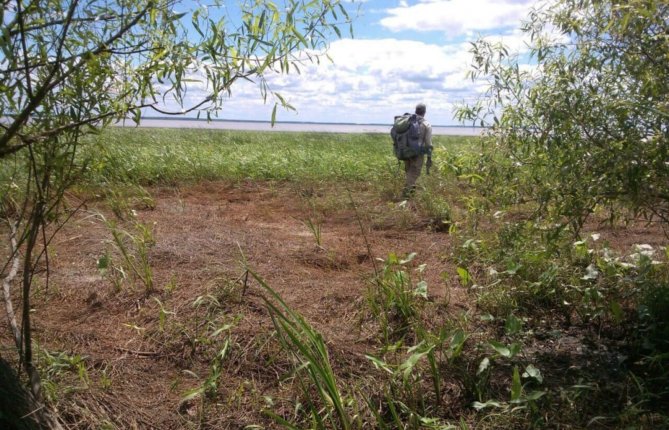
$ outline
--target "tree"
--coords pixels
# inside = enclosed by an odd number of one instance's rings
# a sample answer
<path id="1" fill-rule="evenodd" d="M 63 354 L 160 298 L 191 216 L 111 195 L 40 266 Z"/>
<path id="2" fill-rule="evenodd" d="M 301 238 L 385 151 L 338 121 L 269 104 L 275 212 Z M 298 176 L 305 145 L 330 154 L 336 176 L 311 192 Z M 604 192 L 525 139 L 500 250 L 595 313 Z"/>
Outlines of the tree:
<path id="1" fill-rule="evenodd" d="M 236 9 L 219 0 L 192 10 L 177 0 L 7 0 L 0 10 L 2 25 L 0 36 L 0 105 L 2 112 L 0 143 L 0 166 L 4 182 L 0 189 L 0 212 L 8 219 L 10 257 L 2 269 L 4 298 L 21 362 L 31 380 L 33 393 L 39 402 L 39 375 L 33 364 L 30 311 L 31 286 L 38 267 L 47 257 L 46 246 L 72 213 L 63 206 L 63 195 L 78 179 L 87 166 L 78 156 L 83 136 L 97 132 L 113 122 L 129 118 L 139 123 L 144 112 L 153 111 L 163 114 L 182 114 L 193 112 L 210 116 L 221 109 L 236 82 L 246 80 L 257 82 L 261 97 L 274 99 L 273 122 L 277 106 L 290 107 L 283 97 L 271 89 L 266 80 L 267 74 L 299 71 L 299 65 L 306 61 L 320 61 L 330 38 L 341 36 L 339 25 L 350 25 L 349 15 L 340 0 L 309 1 L 303 0 L 285 0 L 280 6 L 269 0 L 242 0 Z M 15 319 L 10 288 L 18 274 L 21 278 L 20 325 Z M 177 105 L 176 111 L 165 110 L 167 105 Z"/>
<path id="2" fill-rule="evenodd" d="M 532 199 L 538 203 L 537 216 L 561 220 L 578 230 L 592 212 L 601 207 L 609 207 L 611 216 L 619 217 L 621 208 L 628 208 L 633 215 L 660 219 L 666 227 L 669 217 L 669 60 L 669 4 L 663 0 L 558 0 L 551 4 L 532 11 L 522 29 L 530 40 L 529 59 L 509 54 L 505 47 L 481 40 L 473 45 L 474 60 L 472 78 L 488 80 L 488 87 L 484 97 L 472 106 L 465 106 L 458 111 L 459 118 L 479 122 L 490 127 L 489 147 L 502 153 L 484 168 L 503 176 L 508 183 L 507 193 L 517 201 Z"/>

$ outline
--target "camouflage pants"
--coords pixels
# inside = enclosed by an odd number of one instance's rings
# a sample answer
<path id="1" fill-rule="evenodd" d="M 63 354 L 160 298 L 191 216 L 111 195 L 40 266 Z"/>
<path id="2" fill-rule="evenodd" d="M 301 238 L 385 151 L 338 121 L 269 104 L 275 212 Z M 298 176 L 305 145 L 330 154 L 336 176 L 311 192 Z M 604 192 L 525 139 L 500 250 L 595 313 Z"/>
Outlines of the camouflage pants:
<path id="1" fill-rule="evenodd" d="M 415 189 L 415 184 L 421 173 L 422 168 L 424 161 L 424 155 L 420 155 L 415 157 L 408 160 L 404 160 L 406 177 L 405 184 L 404 193 L 404 197 L 408 197 Z"/>

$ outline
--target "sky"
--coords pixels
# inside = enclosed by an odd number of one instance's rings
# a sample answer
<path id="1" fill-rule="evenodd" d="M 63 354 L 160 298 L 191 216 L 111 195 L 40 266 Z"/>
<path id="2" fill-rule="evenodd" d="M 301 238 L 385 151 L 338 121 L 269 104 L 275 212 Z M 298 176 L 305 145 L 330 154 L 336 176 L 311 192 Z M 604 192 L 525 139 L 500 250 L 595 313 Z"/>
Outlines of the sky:
<path id="1" fill-rule="evenodd" d="M 326 61 L 302 67 L 300 74 L 276 75 L 269 79 L 269 85 L 295 107 L 297 112 L 278 110 L 277 121 L 376 124 L 391 123 L 393 116 L 413 110 L 418 101 L 427 104 L 427 118 L 433 125 L 459 125 L 453 117 L 454 105 L 474 101 L 483 86 L 473 82 L 465 75 L 471 66 L 470 42 L 482 37 L 503 41 L 513 51 L 522 52 L 526 46 L 525 36 L 520 31 L 520 25 L 535 4 L 535 0 L 357 0 L 347 6 L 356 17 L 353 26 L 353 38 L 342 32 L 343 38 L 331 41 L 329 54 L 333 62 Z M 256 85 L 243 83 L 232 88 L 232 95 L 217 118 L 270 121 L 273 102 L 263 103 Z"/>

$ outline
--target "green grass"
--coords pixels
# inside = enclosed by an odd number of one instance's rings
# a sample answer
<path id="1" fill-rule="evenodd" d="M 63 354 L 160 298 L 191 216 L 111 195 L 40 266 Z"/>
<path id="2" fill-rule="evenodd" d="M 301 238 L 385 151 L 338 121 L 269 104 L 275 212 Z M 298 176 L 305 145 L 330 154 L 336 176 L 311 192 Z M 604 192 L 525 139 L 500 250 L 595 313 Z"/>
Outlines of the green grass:
<path id="1" fill-rule="evenodd" d="M 92 180 L 113 179 L 145 185 L 206 180 L 275 180 L 316 182 L 357 181 L 375 181 L 397 170 L 397 160 L 393 157 L 390 137 L 384 134 L 353 134 L 233 131 L 223 130 L 110 128 L 101 135 L 93 137 L 95 144 L 86 148 L 102 155 L 102 159 L 94 165 Z M 433 143 L 438 147 L 455 147 L 459 149 L 470 146 L 471 138 L 436 136 Z"/>

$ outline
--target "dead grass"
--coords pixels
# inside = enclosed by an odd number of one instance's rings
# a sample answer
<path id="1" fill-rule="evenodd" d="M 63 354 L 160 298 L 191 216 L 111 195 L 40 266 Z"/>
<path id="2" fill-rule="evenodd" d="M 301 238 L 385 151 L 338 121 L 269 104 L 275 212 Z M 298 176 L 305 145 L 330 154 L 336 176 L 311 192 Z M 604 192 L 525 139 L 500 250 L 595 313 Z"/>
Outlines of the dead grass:
<path id="1" fill-rule="evenodd" d="M 126 282 L 119 292 L 97 268 L 97 259 L 108 250 L 109 231 L 93 213 L 109 208 L 88 206 L 62 231 L 52 249 L 50 288 L 37 288 L 34 303 L 35 338 L 42 349 L 84 356 L 88 381 L 71 372 L 59 375 L 57 406 L 72 428 L 196 428 L 241 428 L 255 424 L 272 427 L 262 410 L 270 406 L 277 412 L 292 415 L 289 405 L 299 391 L 290 376 L 291 366 L 273 338 L 273 327 L 260 296 L 261 290 L 243 273 L 242 258 L 295 310 L 304 316 L 324 337 L 330 349 L 334 370 L 345 386 L 374 387 L 375 380 L 364 354 L 379 347 L 378 328 L 365 314 L 364 297 L 374 270 L 373 262 L 391 252 L 401 255 L 418 252 L 414 265 L 424 264 L 430 300 L 441 304 L 433 319 L 456 318 L 474 307 L 474 301 L 459 284 L 451 258 L 453 240 L 446 232 L 435 231 L 413 208 L 374 199 L 370 191 L 353 192 L 355 201 L 365 202 L 356 213 L 340 190 L 326 187 L 306 193 L 293 184 L 206 182 L 186 187 L 150 189 L 155 205 L 136 208 L 138 221 L 153 225 L 156 242 L 150 252 L 155 287 L 152 293 Z M 641 242 L 655 244 L 663 241 L 652 227 L 597 229 L 612 246 L 624 247 Z M 230 350 L 222 361 L 222 373 L 211 395 L 184 400 L 186 393 L 202 385 L 212 373 L 212 362 L 227 338 Z M 302 221 L 315 214 L 321 216 L 322 245 L 317 247 L 313 235 Z M 464 387 L 446 382 L 444 392 L 456 400 Z M 463 414 L 459 401 L 449 401 L 446 405 L 451 414 Z M 211 333 L 227 323 L 231 326 L 216 337 Z M 11 345 L 9 338 L 3 337 L 3 349 Z M 364 217 L 362 232 L 357 217 Z"/>

